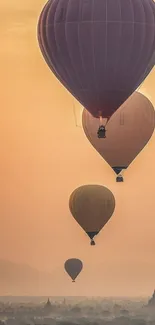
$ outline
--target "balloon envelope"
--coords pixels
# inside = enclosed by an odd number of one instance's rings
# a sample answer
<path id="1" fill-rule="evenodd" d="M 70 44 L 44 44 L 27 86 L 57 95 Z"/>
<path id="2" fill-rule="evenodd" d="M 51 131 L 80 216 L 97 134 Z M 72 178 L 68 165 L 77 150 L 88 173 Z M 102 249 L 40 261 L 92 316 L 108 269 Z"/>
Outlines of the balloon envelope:
<path id="1" fill-rule="evenodd" d="M 66 271 L 73 281 L 75 281 L 75 280 L 81 271 L 83 267 L 83 262 L 82 264 L 81 260 L 74 258 L 70 258 L 72 259 L 69 259 L 65 262 L 64 267 Z"/>
<path id="2" fill-rule="evenodd" d="M 96 134 L 98 126 L 98 120 L 95 118 L 86 110 L 83 111 L 82 119 L 82 123 L 85 134 L 90 142 L 94 147 L 118 175 L 122 169 L 126 169 L 131 163 L 148 142 L 153 133 L 155 126 L 155 112 L 152 103 L 143 95 L 137 92 L 135 92 L 122 106 L 111 118 L 107 125 L 107 135 L 105 139 L 99 139 Z"/>
<path id="3" fill-rule="evenodd" d="M 95 117 L 102 116 L 107 118 L 111 116 L 132 93 L 142 81 L 155 49 L 155 5 L 153 0 L 74 0 L 49 0 L 45 6 L 41 14 L 38 25 L 38 40 L 43 55 L 50 68 L 56 76 L 62 83 L 83 106 Z"/>
<path id="4" fill-rule="evenodd" d="M 72 214 L 75 219 L 91 239 L 100 232 L 100 231 L 105 225 L 111 217 L 114 211 L 115 207 L 115 200 L 114 196 L 111 191 L 107 188 L 103 186 L 99 185 L 84 185 L 74 190 L 70 197 L 69 203 L 69 207 Z"/>
<path id="5" fill-rule="evenodd" d="M 153 68 L 154 68 L 155 64 L 155 52 L 154 52 L 151 59 L 149 64 L 141 80 L 140 84 L 145 80 L 150 73 Z"/>

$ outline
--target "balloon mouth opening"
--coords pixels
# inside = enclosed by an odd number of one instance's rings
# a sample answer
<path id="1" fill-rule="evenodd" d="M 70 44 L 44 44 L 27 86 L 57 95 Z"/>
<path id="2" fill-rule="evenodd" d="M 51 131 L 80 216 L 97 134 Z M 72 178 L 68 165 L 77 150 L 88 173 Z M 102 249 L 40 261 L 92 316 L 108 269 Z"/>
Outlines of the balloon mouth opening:
<path id="1" fill-rule="evenodd" d="M 99 139 L 102 138 L 106 138 L 106 130 L 104 125 L 100 125 L 98 131 L 97 130 L 97 135 Z"/>
<path id="2" fill-rule="evenodd" d="M 72 280 L 72 283 L 75 283 L 75 280 Z"/>
<path id="3" fill-rule="evenodd" d="M 95 245 L 95 241 L 92 239 L 90 243 L 91 246 L 94 246 Z"/>
<path id="4" fill-rule="evenodd" d="M 116 178 L 116 182 L 124 182 L 124 179 L 122 175 L 118 175 Z"/>

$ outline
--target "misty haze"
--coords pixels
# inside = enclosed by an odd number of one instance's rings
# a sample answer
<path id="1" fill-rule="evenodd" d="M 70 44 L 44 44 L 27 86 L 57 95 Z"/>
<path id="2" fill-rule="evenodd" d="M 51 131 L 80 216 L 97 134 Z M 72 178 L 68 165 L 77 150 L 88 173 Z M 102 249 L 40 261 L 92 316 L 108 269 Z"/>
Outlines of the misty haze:
<path id="1" fill-rule="evenodd" d="M 127 298 L 106 298 L 96 297 L 92 298 L 82 297 L 51 297 L 50 299 L 46 297 L 0 297 L 0 317 L 1 321 L 0 324 L 11 325 L 35 325 L 39 324 L 46 325 L 86 325 L 90 324 L 95 325 L 155 325 L 155 300 L 151 303 L 146 300 L 148 299 L 140 298 L 135 299 Z"/>

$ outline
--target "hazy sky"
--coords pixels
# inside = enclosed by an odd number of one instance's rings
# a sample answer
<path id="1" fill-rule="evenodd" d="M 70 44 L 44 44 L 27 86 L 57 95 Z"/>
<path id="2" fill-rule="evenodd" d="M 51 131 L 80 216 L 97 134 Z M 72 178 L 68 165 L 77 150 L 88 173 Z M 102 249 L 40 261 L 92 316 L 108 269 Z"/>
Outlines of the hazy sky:
<path id="1" fill-rule="evenodd" d="M 63 264 L 66 258 L 75 257 L 83 260 L 85 268 L 78 281 L 78 294 L 101 294 L 105 295 L 138 294 L 149 294 L 155 286 L 155 135 L 144 150 L 125 173 L 125 183 L 116 185 L 114 173 L 89 143 L 85 136 L 81 127 L 76 127 L 73 109 L 73 98 L 61 85 L 53 75 L 42 58 L 37 42 L 36 33 L 36 27 L 39 14 L 44 4 L 43 0 L 2 0 L 0 4 L 0 35 L 1 41 L 0 58 L 1 98 L 0 121 L 0 219 L 0 258 L 6 259 L 20 263 L 26 263 L 39 269 L 55 273 L 55 281 L 60 282 L 56 271 L 57 267 L 63 275 Z M 111 220 L 97 238 L 95 247 L 91 247 L 87 237 L 72 217 L 68 208 L 68 199 L 70 194 L 74 189 L 82 184 L 105 184 L 116 196 L 116 210 Z M 155 71 L 153 71 L 141 87 L 141 91 L 149 97 L 155 105 Z M 80 106 L 76 103 L 77 120 L 80 124 Z M 69 295 L 74 290 L 69 284 Z M 68 283 L 67 275 L 63 280 Z"/>

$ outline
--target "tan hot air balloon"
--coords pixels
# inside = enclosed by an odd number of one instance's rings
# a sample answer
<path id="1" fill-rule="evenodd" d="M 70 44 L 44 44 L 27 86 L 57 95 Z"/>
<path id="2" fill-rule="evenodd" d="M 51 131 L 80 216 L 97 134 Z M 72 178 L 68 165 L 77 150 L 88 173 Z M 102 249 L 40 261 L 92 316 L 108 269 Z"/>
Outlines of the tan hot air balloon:
<path id="1" fill-rule="evenodd" d="M 103 186 L 99 185 L 84 185 L 74 190 L 70 197 L 69 203 L 69 207 L 72 214 L 75 219 L 87 234 L 91 240 L 91 245 L 96 245 L 93 239 L 95 235 L 97 235 L 100 231 L 110 219 L 114 211 L 115 207 L 115 200 L 114 196 L 111 191 L 107 188 Z"/>
<path id="2" fill-rule="evenodd" d="M 102 139 L 99 139 L 96 134 L 98 129 L 98 119 L 94 118 L 88 111 L 84 109 L 82 117 L 82 123 L 85 134 L 90 142 L 105 160 L 112 168 L 118 176 L 117 175 L 116 181 L 123 181 L 123 178 L 121 174 L 122 170 L 127 168 L 135 158 L 145 146 L 151 137 L 154 131 L 155 125 L 155 113 L 154 108 L 151 102 L 143 95 L 137 92 L 135 92 L 120 108 L 111 118 L 107 125 L 106 138 Z"/>

